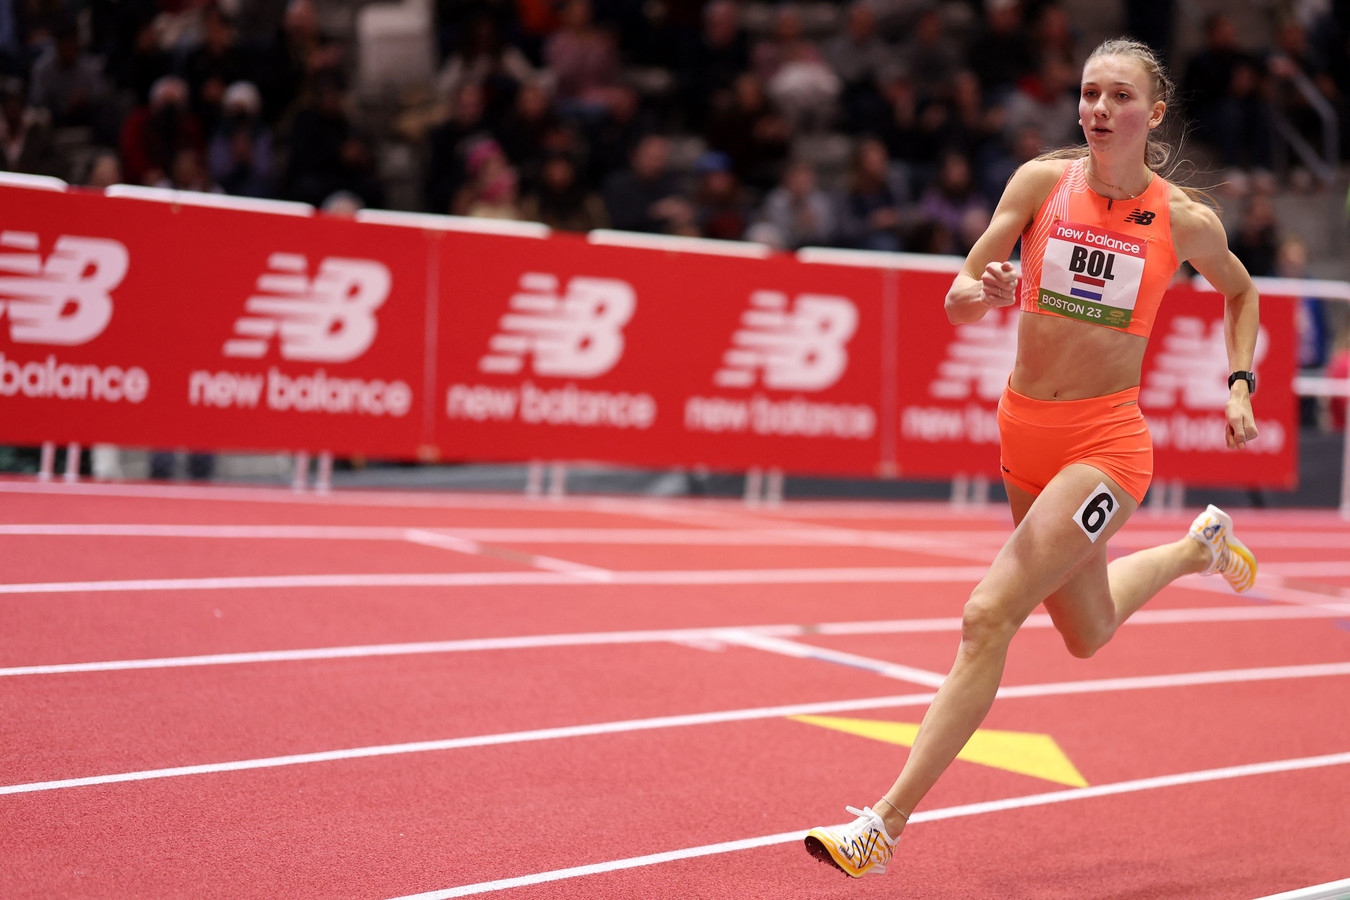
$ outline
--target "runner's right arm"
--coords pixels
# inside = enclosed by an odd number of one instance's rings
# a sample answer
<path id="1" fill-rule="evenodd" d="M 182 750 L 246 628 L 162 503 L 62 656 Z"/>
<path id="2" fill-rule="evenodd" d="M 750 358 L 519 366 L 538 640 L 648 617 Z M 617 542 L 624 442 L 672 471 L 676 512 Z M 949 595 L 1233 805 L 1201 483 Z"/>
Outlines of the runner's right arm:
<path id="1" fill-rule="evenodd" d="M 1010 179 L 986 230 L 973 246 L 946 297 L 945 309 L 950 322 L 960 324 L 977 321 L 991 308 L 1014 305 L 1017 301 L 1018 271 L 1008 260 L 1019 237 L 1027 227 L 1067 166 L 1066 160 L 1034 160 L 1021 166 Z"/>

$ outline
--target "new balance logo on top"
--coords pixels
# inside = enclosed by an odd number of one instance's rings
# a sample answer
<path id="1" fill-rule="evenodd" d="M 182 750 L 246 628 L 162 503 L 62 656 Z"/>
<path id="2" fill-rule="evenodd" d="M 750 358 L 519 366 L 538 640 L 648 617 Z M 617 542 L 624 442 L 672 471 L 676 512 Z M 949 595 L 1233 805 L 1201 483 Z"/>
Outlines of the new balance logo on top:
<path id="1" fill-rule="evenodd" d="M 0 316 L 8 316 L 10 337 L 14 342 L 69 346 L 87 343 L 101 334 L 111 320 L 113 309 L 111 292 L 117 288 L 127 273 L 130 258 L 124 245 L 114 240 L 84 237 L 60 236 L 44 262 L 39 251 L 39 235 L 29 232 L 7 231 L 0 233 Z"/>
<path id="2" fill-rule="evenodd" d="M 1136 223 L 1142 225 L 1148 225 L 1152 223 L 1156 215 L 1154 211 L 1147 211 L 1140 209 L 1136 209 L 1126 216 L 1125 221 Z"/>
<path id="3" fill-rule="evenodd" d="M 929 385 L 930 398 L 943 400 L 966 400 L 973 394 L 980 400 L 995 401 L 1001 396 L 1016 359 L 1017 314 L 993 310 L 980 320 L 955 329 L 954 339 L 948 344 L 945 360 L 939 364 L 936 378 Z"/>
<path id="4" fill-rule="evenodd" d="M 750 296 L 750 309 L 743 313 L 740 328 L 732 335 L 733 347 L 724 354 L 724 366 L 715 373 L 714 381 L 719 387 L 744 388 L 753 386 L 759 376 L 766 388 L 787 390 L 818 391 L 831 387 L 844 374 L 848 363 L 847 344 L 856 331 L 858 320 L 856 307 L 847 298 L 812 294 L 801 294 L 790 308 L 787 295 L 774 291 L 757 291 Z"/>
<path id="5" fill-rule="evenodd" d="M 1178 316 L 1172 322 L 1170 331 L 1162 338 L 1159 349 L 1145 374 L 1140 396 L 1140 404 L 1146 408 L 1161 409 L 1179 406 L 1199 410 L 1223 409 L 1230 394 L 1225 385 L 1229 368 L 1222 320 L 1208 323 L 1196 317 Z M 1264 328 L 1259 328 L 1254 360 L 1259 364 L 1265 357 L 1268 347 L 1268 334 Z"/>
<path id="6" fill-rule="evenodd" d="M 257 278 L 257 293 L 245 301 L 245 314 L 235 322 L 234 337 L 224 344 L 224 354 L 229 357 L 262 358 L 274 338 L 280 336 L 280 352 L 284 359 L 343 363 L 359 357 L 371 346 L 378 328 L 374 313 L 387 299 L 392 282 L 388 268 L 377 261 L 336 258 L 324 258 L 312 280 L 308 275 L 308 259 L 301 254 L 273 253 L 268 260 L 269 270 Z"/>
<path id="7" fill-rule="evenodd" d="M 526 355 L 532 357 L 533 373 L 541 376 L 592 378 L 610 371 L 621 358 L 625 347 L 623 329 L 636 311 L 636 295 L 631 285 L 624 281 L 580 276 L 569 279 L 564 292 L 560 292 L 559 277 L 544 273 L 524 273 L 519 280 L 520 290 L 510 298 L 510 311 L 500 319 L 499 331 L 489 342 L 489 352 L 479 360 L 480 372 L 514 375 L 523 369 Z"/>

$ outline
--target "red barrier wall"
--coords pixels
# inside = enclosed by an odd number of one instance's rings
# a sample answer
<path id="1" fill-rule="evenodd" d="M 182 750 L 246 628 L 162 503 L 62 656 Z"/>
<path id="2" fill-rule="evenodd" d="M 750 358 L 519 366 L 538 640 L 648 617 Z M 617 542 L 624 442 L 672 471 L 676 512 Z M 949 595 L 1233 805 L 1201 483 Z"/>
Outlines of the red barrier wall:
<path id="1" fill-rule="evenodd" d="M 997 311 L 975 324 L 953 328 L 941 311 L 951 272 L 807 263 L 782 254 L 763 259 L 597 245 L 573 234 L 528 238 L 181 205 L 95 194 L 0 188 L 0 443 L 28 445 L 46 440 L 205 449 L 330 451 L 338 455 L 475 460 L 586 460 L 646 466 L 776 467 L 792 473 L 930 478 L 998 472 L 994 408 L 1015 354 L 1015 314 Z M 1293 303 L 1266 301 L 1257 358 L 1263 386 L 1255 404 L 1263 436 L 1246 455 L 1223 450 L 1224 355 L 1221 298 L 1184 289 L 1170 292 L 1155 326 L 1141 393 L 1157 447 L 1157 477 L 1204 485 L 1290 486 L 1297 470 Z"/>

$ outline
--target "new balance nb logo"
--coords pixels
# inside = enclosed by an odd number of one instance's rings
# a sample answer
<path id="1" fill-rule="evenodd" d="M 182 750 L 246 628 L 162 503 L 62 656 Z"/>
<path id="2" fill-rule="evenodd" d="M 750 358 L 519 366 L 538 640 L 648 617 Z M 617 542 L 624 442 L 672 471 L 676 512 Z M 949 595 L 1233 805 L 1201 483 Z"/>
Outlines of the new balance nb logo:
<path id="1" fill-rule="evenodd" d="M 809 294 L 799 295 L 791 306 L 786 295 L 775 291 L 755 291 L 750 298 L 750 309 L 743 313 L 740 327 L 732 336 L 733 347 L 724 354 L 722 367 L 714 374 L 714 382 L 720 387 L 747 388 L 753 386 L 759 377 L 768 389 L 819 391 L 834 385 L 846 371 L 848 363 L 847 344 L 857 330 L 858 312 L 851 301 L 843 297 Z"/>
<path id="2" fill-rule="evenodd" d="M 520 277 L 520 291 L 510 298 L 510 311 L 500 319 L 500 331 L 489 341 L 489 352 L 479 360 L 479 371 L 512 375 L 523 370 L 525 357 L 531 356 L 535 375 L 592 379 L 611 370 L 622 357 L 624 346 L 623 328 L 636 311 L 636 295 L 631 285 L 621 280 L 577 276 L 570 279 L 562 293 L 557 275 L 527 272 Z"/>
<path id="3" fill-rule="evenodd" d="M 1140 209 L 1134 209 L 1124 220 L 1142 225 L 1148 225 L 1152 223 L 1156 215 L 1154 211 L 1148 211 Z"/>
<path id="4" fill-rule="evenodd" d="M 112 318 L 113 306 L 111 292 L 118 287 L 129 269 L 129 255 L 124 245 L 114 240 L 60 235 L 44 261 L 39 251 L 39 235 L 29 232 L 7 231 L 0 233 L 0 316 L 8 316 L 10 337 L 14 342 L 69 346 L 88 343 L 103 332 Z"/>
<path id="5" fill-rule="evenodd" d="M 378 330 L 374 312 L 387 300 L 392 281 L 388 268 L 378 261 L 336 258 L 324 258 L 312 280 L 307 276 L 308 259 L 302 254 L 274 253 L 269 257 L 269 270 L 257 278 L 257 293 L 245 301 L 245 314 L 235 322 L 235 337 L 226 342 L 223 349 L 227 357 L 262 358 L 275 336 L 280 336 L 280 352 L 284 359 L 345 363 L 360 356 L 369 348 Z"/>

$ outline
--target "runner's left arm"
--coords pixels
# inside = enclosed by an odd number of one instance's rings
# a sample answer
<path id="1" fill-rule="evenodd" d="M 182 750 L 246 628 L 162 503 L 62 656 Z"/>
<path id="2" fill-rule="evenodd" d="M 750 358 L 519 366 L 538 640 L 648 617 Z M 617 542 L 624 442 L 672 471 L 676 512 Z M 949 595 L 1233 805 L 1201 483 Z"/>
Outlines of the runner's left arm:
<path id="1" fill-rule="evenodd" d="M 1230 371 L 1252 371 L 1259 324 L 1259 298 L 1257 289 L 1245 267 L 1229 249 L 1224 230 L 1217 216 L 1207 207 L 1191 200 L 1185 215 L 1173 219 L 1175 225 L 1183 225 L 1176 232 L 1178 255 L 1185 259 L 1225 298 L 1224 332 Z M 1247 381 L 1238 378 L 1231 387 L 1225 410 L 1227 421 L 1226 439 L 1230 449 L 1241 449 L 1258 435 Z"/>

